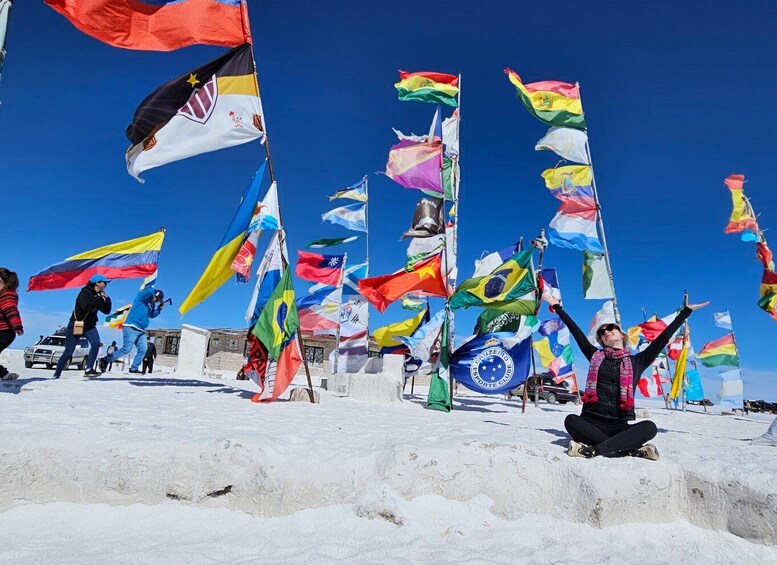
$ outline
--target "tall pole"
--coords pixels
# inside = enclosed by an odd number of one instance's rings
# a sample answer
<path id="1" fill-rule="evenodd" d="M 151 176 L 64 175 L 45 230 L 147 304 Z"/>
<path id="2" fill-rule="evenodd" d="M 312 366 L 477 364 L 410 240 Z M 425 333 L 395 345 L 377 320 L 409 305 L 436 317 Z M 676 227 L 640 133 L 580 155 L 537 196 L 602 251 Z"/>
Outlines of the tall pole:
<path id="1" fill-rule="evenodd" d="M 6 55 L 6 51 L 5 47 L 7 35 L 7 30 L 10 19 L 10 13 L 13 6 L 13 0 L 5 0 L 7 1 L 0 0 L 0 78 L 2 75 L 3 68 Z"/>
<path id="2" fill-rule="evenodd" d="M 297 330 L 296 335 L 307 379 L 309 399 L 312 404 L 315 400 L 310 371 L 305 351 L 300 332 Z M 270 149 L 269 137 L 267 133 L 266 119 L 262 115 L 263 121 L 262 125 L 264 128 L 264 144 L 269 173 L 271 182 L 277 182 L 276 180 L 272 157 Z M 282 264 L 284 270 L 289 268 L 288 259 L 285 254 L 286 245 L 285 234 L 283 227 L 282 217 L 279 204 L 279 226 L 278 230 Z M 259 82 L 254 53 L 252 48 L 252 58 L 254 66 L 257 91 L 257 96 L 261 106 L 261 96 Z"/>
<path id="3" fill-rule="evenodd" d="M 540 250 L 538 262 L 538 275 L 542 277 L 542 267 L 545 248 L 547 244 L 545 237 L 545 230 L 542 229 L 539 236 L 536 240 L 532 240 L 531 244 Z M 533 336 L 530 334 L 531 361 L 532 363 L 532 370 L 534 374 L 535 382 L 534 403 L 536 408 L 538 408 L 539 392 L 540 381 L 537 380 L 533 340 Z"/>
<path id="4" fill-rule="evenodd" d="M 365 195 L 367 199 L 365 206 L 365 224 L 366 234 L 365 238 L 366 242 L 366 251 L 365 256 L 366 268 L 365 277 L 369 277 L 370 262 L 369 255 L 369 204 L 368 181 L 368 177 L 366 174 L 363 178 L 365 185 Z M 367 355 L 369 359 L 370 334 L 369 329 L 369 308 L 367 308 L 367 316 L 365 330 L 366 328 L 366 338 L 365 336 Z"/>
<path id="5" fill-rule="evenodd" d="M 736 341 L 735 334 L 733 327 L 733 320 L 731 326 L 731 331 L 732 339 L 735 349 L 737 356 L 738 365 L 737 366 L 740 373 L 740 381 L 741 379 L 741 364 L 739 360 L 739 353 L 738 346 Z M 728 314 L 730 320 L 732 318 L 728 309 L 726 311 Z M 744 394 L 743 396 L 743 414 L 744 412 Z"/>
<path id="6" fill-rule="evenodd" d="M 338 285 L 340 292 L 340 303 L 337 310 L 338 316 L 338 324 L 337 326 L 334 353 L 334 363 L 331 369 L 332 374 L 338 373 L 339 363 L 339 353 L 341 320 L 340 315 L 342 309 L 343 299 L 342 301 L 343 293 L 343 288 L 346 269 L 347 257 L 347 253 L 345 253 L 343 257 L 343 263 L 341 269 L 341 273 Z"/>
<path id="7" fill-rule="evenodd" d="M 591 171 L 592 189 L 596 207 L 597 224 L 603 247 L 606 267 L 613 297 L 613 306 L 616 323 L 621 326 L 621 320 L 618 307 L 610 258 L 604 227 L 600 201 L 596 184 L 594 170 L 590 149 L 590 143 L 588 135 L 588 130 L 586 130 L 586 141 L 585 145 L 589 166 Z M 576 84 L 579 90 L 579 83 Z"/>

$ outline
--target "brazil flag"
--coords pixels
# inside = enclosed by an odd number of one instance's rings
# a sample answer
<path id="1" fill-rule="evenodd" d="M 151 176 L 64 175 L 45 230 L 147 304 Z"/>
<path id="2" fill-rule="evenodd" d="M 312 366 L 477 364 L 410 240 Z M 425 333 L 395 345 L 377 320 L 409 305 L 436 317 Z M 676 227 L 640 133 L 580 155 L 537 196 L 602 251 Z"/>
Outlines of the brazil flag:
<path id="1" fill-rule="evenodd" d="M 269 358 L 277 361 L 284 346 L 298 329 L 300 324 L 295 301 L 295 297 L 290 270 L 286 267 L 281 279 L 269 298 L 252 331 L 267 349 Z"/>
<path id="2" fill-rule="evenodd" d="M 532 262 L 533 248 L 515 254 L 501 265 L 492 271 L 489 275 L 467 279 L 462 282 L 450 299 L 451 308 L 466 308 L 472 306 L 482 307 L 520 315 L 534 315 L 539 305 L 539 296 Z"/>

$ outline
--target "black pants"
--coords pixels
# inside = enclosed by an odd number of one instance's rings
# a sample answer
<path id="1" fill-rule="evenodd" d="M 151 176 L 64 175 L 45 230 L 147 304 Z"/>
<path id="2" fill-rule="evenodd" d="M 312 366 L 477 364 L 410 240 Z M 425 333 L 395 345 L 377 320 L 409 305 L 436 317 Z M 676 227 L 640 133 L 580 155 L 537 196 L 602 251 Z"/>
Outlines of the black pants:
<path id="1" fill-rule="evenodd" d="M 606 423 L 584 418 L 577 415 L 567 415 L 564 424 L 566 429 L 575 441 L 594 447 L 596 455 L 605 455 L 638 449 L 657 435 L 657 426 L 651 421 L 642 421 L 635 424 L 621 423 Z"/>
<path id="2" fill-rule="evenodd" d="M 16 335 L 13 330 L 0 332 L 0 353 L 8 347 L 15 339 Z M 0 365 L 0 378 L 5 377 L 9 371 L 4 367 Z"/>
<path id="3" fill-rule="evenodd" d="M 153 358 L 144 358 L 142 362 L 142 374 L 146 374 L 147 369 L 149 374 L 152 374 L 153 370 L 153 366 L 154 362 Z"/>

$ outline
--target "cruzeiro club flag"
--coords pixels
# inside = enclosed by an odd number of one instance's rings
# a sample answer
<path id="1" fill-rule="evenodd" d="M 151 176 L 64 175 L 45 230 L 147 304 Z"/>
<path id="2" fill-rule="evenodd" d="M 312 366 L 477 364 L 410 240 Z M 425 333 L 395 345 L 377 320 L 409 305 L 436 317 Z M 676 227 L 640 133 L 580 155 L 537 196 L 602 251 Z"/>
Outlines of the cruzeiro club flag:
<path id="1" fill-rule="evenodd" d="M 467 279 L 461 283 L 451 298 L 450 303 L 451 308 L 457 308 L 475 306 L 490 308 L 521 315 L 534 315 L 539 305 L 539 297 L 532 260 L 533 248 L 524 251 L 518 252 L 488 275 Z"/>
<path id="2" fill-rule="evenodd" d="M 419 72 L 411 73 L 404 71 L 400 71 L 400 81 L 394 84 L 400 101 L 416 101 L 445 104 L 454 107 L 459 106 L 456 97 L 459 91 L 458 84 L 458 76 L 433 72 Z"/>
<path id="3" fill-rule="evenodd" d="M 738 367 L 739 363 L 736 345 L 732 333 L 723 337 L 708 343 L 703 346 L 697 357 L 705 367 L 729 366 Z"/>
<path id="4" fill-rule="evenodd" d="M 513 337 L 513 333 L 501 332 L 474 337 L 459 347 L 451 356 L 450 368 L 453 378 L 471 390 L 487 394 L 500 394 L 517 387 L 527 379 L 531 365 L 530 340 L 525 339 L 509 348 L 501 340 Z"/>
<path id="5" fill-rule="evenodd" d="M 142 182 L 138 175 L 145 170 L 199 154 L 246 143 L 264 136 L 264 121 L 258 90 L 251 45 L 245 44 L 231 50 L 217 59 L 178 77 L 155 90 L 140 104 L 126 133 L 132 145 L 127 151 L 126 160 L 128 172 Z"/>
<path id="6" fill-rule="evenodd" d="M 278 360 L 282 350 L 300 326 L 290 270 L 287 266 L 279 283 L 269 298 L 252 331 L 256 335 L 267 350 L 268 357 L 272 360 Z"/>
<path id="7" fill-rule="evenodd" d="M 94 274 L 101 274 L 110 279 L 119 279 L 145 277 L 156 272 L 165 232 L 161 231 L 147 236 L 108 245 L 72 256 L 61 262 L 47 268 L 31 277 L 28 284 L 28 291 L 52 290 L 79 287 L 86 284 Z"/>
<path id="8" fill-rule="evenodd" d="M 541 121 L 549 125 L 585 129 L 586 125 L 583 113 L 578 86 L 573 84 L 557 81 L 545 81 L 534 83 L 524 84 L 519 76 L 509 68 L 504 70 L 512 84 L 516 87 L 518 97 L 530 113 Z"/>

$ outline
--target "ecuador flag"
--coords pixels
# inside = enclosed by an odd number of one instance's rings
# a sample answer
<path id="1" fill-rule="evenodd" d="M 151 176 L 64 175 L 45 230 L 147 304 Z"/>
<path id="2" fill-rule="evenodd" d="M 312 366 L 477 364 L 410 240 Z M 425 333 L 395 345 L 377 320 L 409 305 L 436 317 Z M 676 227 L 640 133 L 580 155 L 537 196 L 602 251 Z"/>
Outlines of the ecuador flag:
<path id="1" fill-rule="evenodd" d="M 521 315 L 534 315 L 539 307 L 539 295 L 532 260 L 533 248 L 517 253 L 494 270 L 489 275 L 467 279 L 461 283 L 451 298 L 450 303 L 451 308 L 457 308 L 475 306 L 494 309 Z"/>
<path id="2" fill-rule="evenodd" d="M 556 81 L 545 81 L 534 83 L 524 84 L 519 76 L 509 68 L 504 70 L 512 84 L 516 87 L 518 97 L 531 114 L 541 121 L 549 125 L 585 129 L 586 125 L 581 104 L 579 90 L 577 85 Z"/>
<path id="3" fill-rule="evenodd" d="M 266 348 L 268 356 L 271 360 L 279 360 L 281 353 L 295 333 L 300 325 L 290 270 L 286 267 L 280 281 L 269 298 L 252 331 L 259 339 Z"/>
<path id="4" fill-rule="evenodd" d="M 254 176 L 251 183 L 245 190 L 238 209 L 233 217 L 232 221 L 218 248 L 195 286 L 178 309 L 182 316 L 194 307 L 200 304 L 228 280 L 234 273 L 231 266 L 241 248 L 255 208 L 259 198 L 261 184 L 266 166 L 266 160 Z"/>
<path id="5" fill-rule="evenodd" d="M 47 268 L 31 277 L 28 284 L 28 291 L 52 290 L 78 287 L 87 283 L 94 274 L 101 274 L 110 279 L 116 279 L 146 277 L 156 272 L 160 254 L 165 234 L 163 230 L 150 235 L 105 246 L 78 254 Z"/>
<path id="6" fill-rule="evenodd" d="M 231 50 L 217 59 L 182 75 L 163 85 L 147 96 L 137 109 L 126 134 L 132 145 L 126 152 L 127 171 L 138 180 L 141 172 L 155 167 L 203 153 L 246 143 L 264 137 L 264 123 L 251 46 L 245 44 Z"/>

